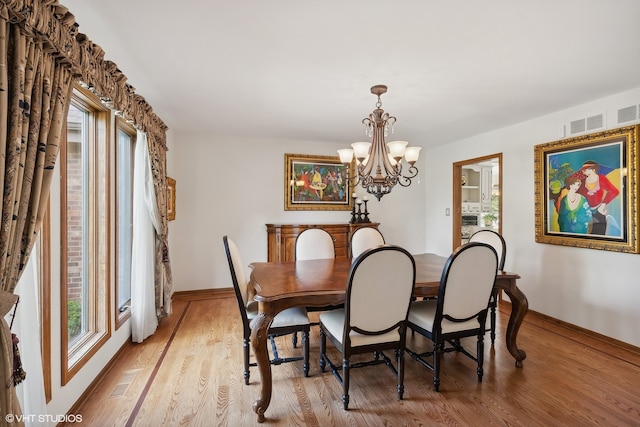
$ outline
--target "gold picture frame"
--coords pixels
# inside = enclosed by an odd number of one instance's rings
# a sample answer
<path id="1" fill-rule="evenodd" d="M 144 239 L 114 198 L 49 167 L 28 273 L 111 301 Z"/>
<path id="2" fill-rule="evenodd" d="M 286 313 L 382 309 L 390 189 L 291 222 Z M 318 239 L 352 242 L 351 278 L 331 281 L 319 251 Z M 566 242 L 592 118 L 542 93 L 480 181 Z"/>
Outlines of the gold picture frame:
<path id="1" fill-rule="evenodd" d="M 167 176 L 167 219 L 170 221 L 175 220 L 176 210 L 176 180 Z"/>
<path id="2" fill-rule="evenodd" d="M 285 153 L 284 178 L 284 210 L 351 210 L 353 203 L 350 191 L 351 187 L 345 178 L 345 166 L 340 161 L 338 156 L 330 156 L 295 154 Z M 350 166 L 352 177 L 355 170 L 352 162 Z"/>
<path id="3" fill-rule="evenodd" d="M 629 253 L 639 253 L 638 218 L 638 141 L 640 134 L 640 124 L 542 144 L 534 147 L 535 227 L 535 238 L 538 243 L 552 244 Z"/>

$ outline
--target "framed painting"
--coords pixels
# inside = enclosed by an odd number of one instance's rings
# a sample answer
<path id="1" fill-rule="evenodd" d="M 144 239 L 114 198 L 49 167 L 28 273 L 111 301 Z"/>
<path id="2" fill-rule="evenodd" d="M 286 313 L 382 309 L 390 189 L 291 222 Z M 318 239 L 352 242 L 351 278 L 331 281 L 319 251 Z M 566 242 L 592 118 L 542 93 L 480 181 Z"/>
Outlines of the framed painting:
<path id="1" fill-rule="evenodd" d="M 349 182 L 345 179 L 345 167 L 340 161 L 338 156 L 328 156 L 293 154 L 285 153 L 284 189 L 285 199 L 285 210 L 351 210 L 353 202 L 350 192 Z M 355 173 L 351 164 L 351 176 Z"/>
<path id="2" fill-rule="evenodd" d="M 167 219 L 171 221 L 171 220 L 175 220 L 176 198 L 176 180 L 167 176 Z"/>
<path id="3" fill-rule="evenodd" d="M 638 141 L 640 124 L 543 144 L 534 147 L 536 242 L 630 253 L 638 253 Z"/>

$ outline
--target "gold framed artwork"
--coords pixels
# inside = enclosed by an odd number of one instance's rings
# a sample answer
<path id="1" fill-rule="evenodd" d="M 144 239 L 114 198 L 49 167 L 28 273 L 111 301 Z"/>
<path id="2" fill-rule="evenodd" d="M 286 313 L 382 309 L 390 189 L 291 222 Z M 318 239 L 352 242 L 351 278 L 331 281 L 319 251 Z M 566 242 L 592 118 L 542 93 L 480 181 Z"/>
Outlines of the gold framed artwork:
<path id="1" fill-rule="evenodd" d="M 350 187 L 348 182 L 345 178 L 345 166 L 340 161 L 338 156 L 328 156 L 295 154 L 285 153 L 284 180 L 285 210 L 351 210 L 353 201 L 350 195 Z M 350 167 L 352 176 L 354 172 L 353 162 Z"/>
<path id="2" fill-rule="evenodd" d="M 536 242 L 630 253 L 639 253 L 638 218 L 638 143 L 640 124 L 537 145 L 534 149 Z"/>
<path id="3" fill-rule="evenodd" d="M 175 220 L 176 210 L 176 180 L 167 176 L 167 219 L 171 221 L 171 220 Z"/>

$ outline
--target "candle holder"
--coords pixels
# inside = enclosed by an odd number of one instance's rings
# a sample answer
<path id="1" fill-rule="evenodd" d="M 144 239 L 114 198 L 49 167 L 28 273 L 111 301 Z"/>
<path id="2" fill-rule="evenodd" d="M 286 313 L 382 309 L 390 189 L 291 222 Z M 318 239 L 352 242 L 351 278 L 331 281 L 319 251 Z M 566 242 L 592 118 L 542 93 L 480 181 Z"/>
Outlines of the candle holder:
<path id="1" fill-rule="evenodd" d="M 361 200 L 357 199 L 357 195 L 354 193 L 352 196 L 353 200 L 350 224 L 361 223 L 370 223 L 368 208 L 368 200 L 366 197 Z M 364 205 L 364 211 L 363 208 L 363 203 Z"/>
<path id="2" fill-rule="evenodd" d="M 350 223 L 353 224 L 358 222 L 358 218 L 356 216 L 356 203 L 357 195 L 354 193 L 352 196 L 353 200 L 352 205 L 351 219 Z"/>
<path id="3" fill-rule="evenodd" d="M 368 210 L 367 207 L 368 200 L 366 198 L 363 200 L 364 204 L 364 217 L 363 217 L 361 222 L 366 223 L 370 223 Z"/>

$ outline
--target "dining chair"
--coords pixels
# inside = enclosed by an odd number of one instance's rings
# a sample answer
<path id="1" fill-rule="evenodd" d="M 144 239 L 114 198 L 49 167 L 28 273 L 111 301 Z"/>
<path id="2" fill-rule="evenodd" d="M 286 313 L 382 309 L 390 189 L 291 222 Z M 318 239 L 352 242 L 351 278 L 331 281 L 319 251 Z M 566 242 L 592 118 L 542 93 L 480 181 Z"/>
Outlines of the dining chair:
<path id="1" fill-rule="evenodd" d="M 363 252 L 368 249 L 385 244 L 385 240 L 380 231 L 372 227 L 363 227 L 357 229 L 352 235 L 350 243 L 350 250 L 351 256 L 354 260 Z"/>
<path id="2" fill-rule="evenodd" d="M 397 376 L 397 393 L 399 399 L 403 399 L 404 387 L 404 356 L 407 315 L 415 281 L 415 260 L 404 248 L 392 245 L 383 245 L 365 251 L 352 263 L 348 277 L 345 304 L 342 308 L 320 314 L 320 368 L 323 373 L 327 364 L 343 387 L 342 401 L 344 409 L 348 409 L 349 401 L 350 369 L 385 363 Z M 342 355 L 342 362 L 336 366 L 330 359 L 326 350 L 327 337 Z M 353 362 L 352 356 L 363 353 L 373 353 L 373 360 Z M 396 358 L 395 368 L 389 357 L 384 354 L 383 350 L 394 350 Z M 338 366 L 343 369 L 340 375 Z"/>
<path id="3" fill-rule="evenodd" d="M 458 351 L 477 362 L 477 379 L 481 383 L 483 375 L 484 338 L 488 308 L 496 278 L 498 259 L 494 248 L 486 243 L 472 242 L 463 245 L 456 249 L 447 260 L 441 276 L 437 299 L 416 301 L 411 304 L 408 317 L 408 328 L 431 340 L 433 347 L 432 351 L 419 353 L 409 348 L 406 350 L 413 358 L 432 371 L 434 390 L 438 392 L 440 384 L 440 358 L 443 352 Z M 462 347 L 460 338 L 477 336 L 476 356 Z M 425 358 L 430 356 L 434 357 L 431 363 Z"/>
<path id="4" fill-rule="evenodd" d="M 306 378 L 309 373 L 309 342 L 310 322 L 306 310 L 301 307 L 294 307 L 282 311 L 275 316 L 268 331 L 269 339 L 271 343 L 273 357 L 269 359 L 272 366 L 294 361 L 303 360 L 303 373 Z M 236 297 L 243 325 L 243 336 L 244 376 L 245 384 L 249 384 L 250 366 L 256 366 L 256 363 L 250 363 L 249 348 L 250 350 L 251 322 L 258 314 L 258 302 L 249 299 L 249 284 L 245 278 L 243 266 L 236 244 L 225 235 L 223 241 Z M 302 332 L 303 357 L 280 357 L 275 342 L 275 337 L 296 333 Z"/>
<path id="5" fill-rule="evenodd" d="M 324 259 L 335 257 L 335 246 L 333 238 L 330 233 L 323 229 L 319 228 L 308 228 L 299 233 L 295 242 L 295 260 Z"/>
<path id="6" fill-rule="evenodd" d="M 498 257 L 498 270 L 502 271 L 504 268 L 506 253 L 506 243 L 502 235 L 493 230 L 485 229 L 477 231 L 470 236 L 469 242 L 478 242 L 487 243 L 495 249 Z M 495 345 L 496 329 L 496 312 L 498 296 L 498 290 L 494 289 L 492 293 L 490 304 L 490 330 L 491 344 Z"/>
<path id="7" fill-rule="evenodd" d="M 295 261 L 318 259 L 324 259 L 335 258 L 335 246 L 334 239 L 328 231 L 320 228 L 308 228 L 299 233 L 296 238 L 295 247 Z M 307 307 L 307 311 L 312 312 L 321 312 L 334 309 L 343 305 L 337 306 Z M 295 344 L 298 335 L 294 334 L 292 339 Z M 316 326 L 319 324 L 314 322 L 311 326 Z"/>

